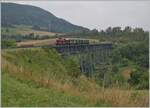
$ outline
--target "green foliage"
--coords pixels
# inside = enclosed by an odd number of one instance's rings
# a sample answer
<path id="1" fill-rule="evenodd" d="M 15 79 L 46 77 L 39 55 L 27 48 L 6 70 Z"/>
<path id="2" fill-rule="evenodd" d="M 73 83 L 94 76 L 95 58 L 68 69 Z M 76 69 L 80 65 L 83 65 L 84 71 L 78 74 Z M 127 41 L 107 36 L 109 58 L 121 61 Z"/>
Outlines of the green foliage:
<path id="1" fill-rule="evenodd" d="M 121 57 L 120 51 L 118 49 L 114 49 L 112 53 L 112 62 L 111 60 L 112 64 L 120 63 Z"/>
<path id="2" fill-rule="evenodd" d="M 115 72 L 115 76 L 114 74 L 111 75 L 113 78 L 111 82 L 116 81 L 123 84 L 125 80 L 124 79 L 121 75 L 120 73 L 120 69 L 124 67 L 128 67 L 128 66 L 134 69 L 136 71 L 131 72 L 129 81 L 128 82 L 130 85 L 136 87 L 138 89 L 148 89 L 148 76 L 149 58 L 148 53 L 149 55 L 148 46 L 148 42 L 149 41 L 145 40 L 141 42 L 135 42 L 122 45 L 120 44 L 113 50 L 111 60 L 112 67 L 111 70 L 113 72 Z"/>
<path id="3" fill-rule="evenodd" d="M 8 66 L 2 69 L 2 106 L 9 107 L 7 106 L 20 107 L 48 107 L 65 106 L 63 107 L 70 106 L 109 106 L 111 105 L 107 103 L 100 100 L 94 101 L 90 101 L 81 95 L 79 96 L 73 96 L 61 89 L 56 89 L 58 85 L 59 86 L 61 87 L 62 86 L 58 84 L 66 83 L 65 84 L 71 83 L 71 81 L 75 81 L 72 83 L 78 85 L 77 87 L 79 87 L 81 91 L 85 90 L 87 91 L 91 89 L 92 89 L 93 85 L 85 76 L 81 76 L 81 78 L 79 73 L 75 73 L 79 71 L 77 67 L 79 67 L 71 58 L 69 59 L 65 59 L 65 60 L 60 56 L 57 53 L 54 49 L 38 49 L 34 48 L 32 49 L 16 49 L 6 50 L 2 52 L 2 56 L 8 63 L 9 61 L 9 66 L 13 65 L 8 70 Z M 42 85 L 36 81 L 33 80 L 35 79 L 39 79 L 40 81 L 42 76 L 46 81 L 47 78 L 53 81 L 52 86 L 46 86 Z M 32 79 L 25 78 L 25 76 L 27 76 Z M 57 81 L 57 84 L 53 86 L 54 85 Z M 11 68 L 13 68 L 11 73 Z M 32 75 L 29 73 L 32 72 Z M 17 67 L 17 71 L 16 69 L 15 67 Z M 16 74 L 14 73 L 17 72 Z"/>
<path id="4" fill-rule="evenodd" d="M 80 64 L 74 63 L 76 62 L 71 59 L 68 59 L 67 62 L 67 66 L 66 67 L 69 71 L 68 70 L 68 75 L 69 75 L 74 78 L 78 78 L 81 74 L 81 72 L 79 68 L 78 69 L 79 65 Z"/>
<path id="5" fill-rule="evenodd" d="M 15 48 L 16 46 L 16 42 L 13 40 L 2 40 L 1 43 L 2 50 L 4 48 Z"/>
<path id="6" fill-rule="evenodd" d="M 129 80 L 128 80 L 131 85 L 134 86 L 138 89 L 148 89 L 149 87 L 149 76 L 148 71 L 144 71 L 144 70 L 137 68 L 139 69 L 134 70 L 131 74 L 131 76 Z"/>
<path id="7" fill-rule="evenodd" d="M 33 77 L 34 75 L 39 76 L 42 76 L 48 79 L 53 79 L 62 82 L 62 83 L 66 81 L 66 80 L 70 80 L 71 82 L 72 78 L 74 78 L 78 77 L 80 74 L 80 70 L 77 68 L 79 67 L 74 61 L 70 59 L 66 60 L 62 58 L 58 54 L 54 49 L 17 49 L 19 50 L 6 51 L 6 52 L 2 54 L 2 58 L 3 57 L 7 60 L 14 64 L 18 67 L 22 67 L 25 71 L 30 72 L 31 72 Z"/>
<path id="8" fill-rule="evenodd" d="M 123 46 L 119 48 L 119 51 L 123 59 L 124 58 L 125 58 L 131 61 L 132 61 L 138 65 L 142 67 L 148 68 L 149 63 L 148 62 L 148 53 L 149 55 L 148 50 L 148 43 L 142 42 L 140 43 L 131 43 Z"/>

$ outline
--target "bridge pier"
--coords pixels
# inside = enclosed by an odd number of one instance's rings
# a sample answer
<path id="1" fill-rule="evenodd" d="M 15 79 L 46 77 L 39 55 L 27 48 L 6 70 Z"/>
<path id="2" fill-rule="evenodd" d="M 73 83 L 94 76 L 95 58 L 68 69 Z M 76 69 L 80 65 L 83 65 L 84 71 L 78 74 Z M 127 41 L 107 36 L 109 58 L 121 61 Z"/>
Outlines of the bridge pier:
<path id="1" fill-rule="evenodd" d="M 112 45 L 111 43 L 105 43 L 101 44 L 87 44 L 71 45 L 57 45 L 52 47 L 54 48 L 59 52 L 57 53 L 61 53 L 64 56 L 77 55 L 77 54 L 79 55 L 80 67 L 81 72 L 91 77 L 93 74 L 95 70 L 95 67 L 98 65 L 104 64 L 105 63 L 107 58 L 111 55 Z"/>

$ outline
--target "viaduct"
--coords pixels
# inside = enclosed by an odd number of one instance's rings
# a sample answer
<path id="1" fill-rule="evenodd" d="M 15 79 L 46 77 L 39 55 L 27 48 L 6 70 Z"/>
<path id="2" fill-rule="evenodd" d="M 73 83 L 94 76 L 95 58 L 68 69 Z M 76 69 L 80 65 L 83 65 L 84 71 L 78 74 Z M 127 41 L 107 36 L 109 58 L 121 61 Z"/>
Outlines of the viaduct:
<path id="1" fill-rule="evenodd" d="M 68 45 L 61 45 L 49 46 L 45 46 L 48 47 L 55 48 L 62 56 L 67 57 L 74 55 L 77 55 L 75 56 L 79 57 L 80 68 L 81 72 L 87 75 L 87 76 L 91 76 L 93 73 L 96 66 L 100 66 L 102 64 L 106 63 L 107 59 L 111 56 L 112 48 L 112 44 L 110 43 L 100 43 L 98 44 L 84 44 Z"/>

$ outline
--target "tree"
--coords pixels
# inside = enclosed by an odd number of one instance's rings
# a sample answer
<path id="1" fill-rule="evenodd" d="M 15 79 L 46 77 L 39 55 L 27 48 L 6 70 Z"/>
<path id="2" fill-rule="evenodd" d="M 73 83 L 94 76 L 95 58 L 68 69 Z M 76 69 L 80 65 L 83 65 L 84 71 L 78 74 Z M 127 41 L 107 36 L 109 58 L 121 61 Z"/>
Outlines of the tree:
<path id="1" fill-rule="evenodd" d="M 138 89 L 148 89 L 149 87 L 149 81 L 148 72 L 146 72 L 139 68 L 138 68 L 132 72 L 130 76 L 130 79 L 128 81 L 131 86 L 134 86 Z"/>
<path id="2" fill-rule="evenodd" d="M 98 33 L 103 36 L 105 35 L 105 31 L 103 30 L 102 30 Z"/>
<path id="3" fill-rule="evenodd" d="M 40 30 L 40 27 L 38 25 L 34 25 L 33 28 L 33 29 L 38 30 Z"/>
<path id="4" fill-rule="evenodd" d="M 123 31 L 129 33 L 132 31 L 132 28 L 128 26 L 127 25 Z"/>
<path id="5" fill-rule="evenodd" d="M 113 36 L 117 36 L 121 35 L 122 32 L 121 27 L 116 27 L 112 28 L 112 34 Z"/>
<path id="6" fill-rule="evenodd" d="M 111 36 L 112 30 L 111 26 L 110 28 L 109 26 L 105 31 L 107 35 Z"/>
<path id="7" fill-rule="evenodd" d="M 17 46 L 16 42 L 13 40 L 2 40 L 1 43 L 1 47 L 4 48 L 13 48 Z"/>
<path id="8" fill-rule="evenodd" d="M 30 38 L 28 39 L 34 39 L 34 33 L 30 33 L 28 37 Z"/>
<path id="9" fill-rule="evenodd" d="M 98 35 L 99 33 L 97 29 L 93 29 L 92 31 L 91 29 L 91 34 L 94 35 Z"/>
<path id="10" fill-rule="evenodd" d="M 9 30 L 10 29 L 6 28 L 6 32 L 9 32 Z"/>
<path id="11" fill-rule="evenodd" d="M 133 29 L 134 33 L 144 33 L 144 30 L 141 28 L 137 28 Z"/>
<path id="12" fill-rule="evenodd" d="M 121 32 L 121 30 L 122 32 L 121 27 L 114 27 L 113 29 L 112 27 L 112 32 L 117 33 L 117 32 Z"/>

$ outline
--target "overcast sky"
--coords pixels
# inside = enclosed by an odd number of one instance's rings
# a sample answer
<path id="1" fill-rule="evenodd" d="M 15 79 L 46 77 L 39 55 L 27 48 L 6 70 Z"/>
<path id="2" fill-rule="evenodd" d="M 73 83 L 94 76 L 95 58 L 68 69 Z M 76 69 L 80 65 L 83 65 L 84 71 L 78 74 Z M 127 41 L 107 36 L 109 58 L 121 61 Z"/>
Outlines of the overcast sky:
<path id="1" fill-rule="evenodd" d="M 50 12 L 56 16 L 64 19 L 74 24 L 83 26 L 92 29 L 96 28 L 100 30 L 101 29 L 105 29 L 109 26 L 119 26 L 123 27 L 128 26 L 137 27 L 141 27 L 145 29 L 145 30 L 149 30 L 150 28 L 150 1 L 17 1 L 14 3 L 28 4 L 40 7 Z"/>

